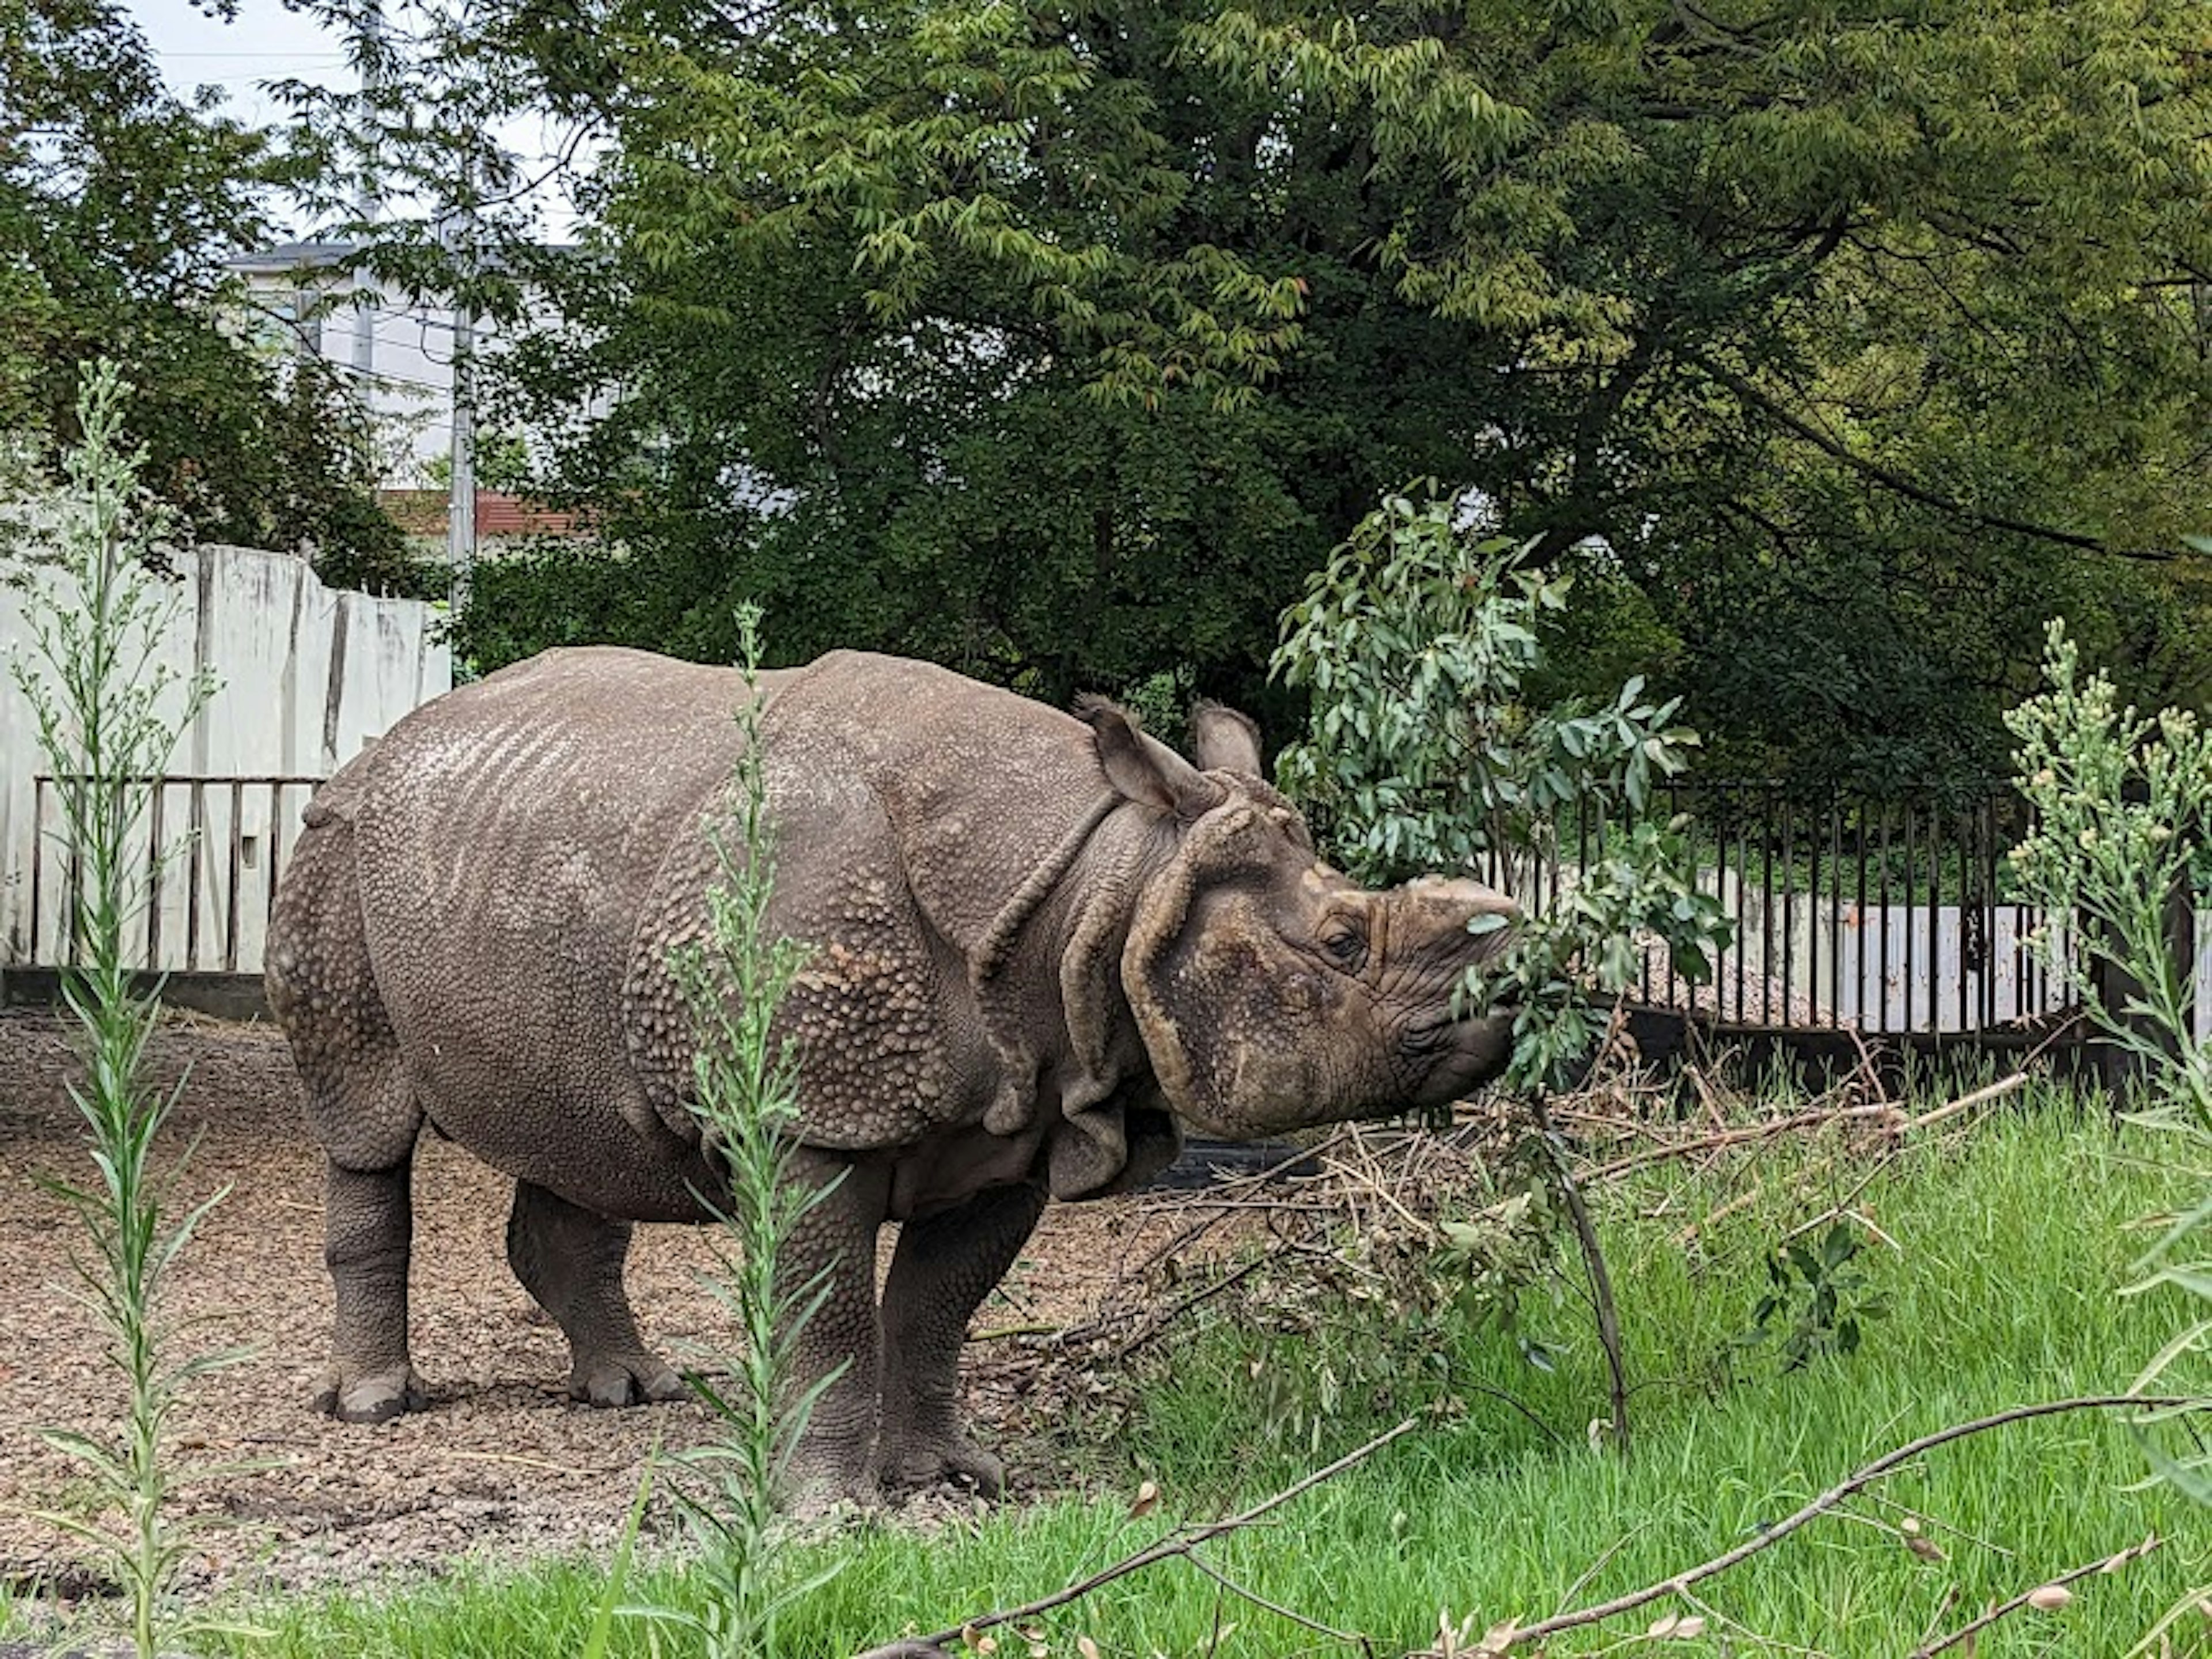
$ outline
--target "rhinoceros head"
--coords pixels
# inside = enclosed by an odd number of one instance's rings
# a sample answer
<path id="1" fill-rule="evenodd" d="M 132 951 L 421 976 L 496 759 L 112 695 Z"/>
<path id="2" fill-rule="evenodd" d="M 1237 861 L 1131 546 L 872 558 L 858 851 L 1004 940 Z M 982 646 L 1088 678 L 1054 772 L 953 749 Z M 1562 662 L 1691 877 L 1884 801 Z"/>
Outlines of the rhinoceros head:
<path id="1" fill-rule="evenodd" d="M 1470 933 L 1476 916 L 1513 917 L 1511 902 L 1475 881 L 1426 878 L 1389 891 L 1365 890 L 1319 860 L 1301 815 L 1260 777 L 1257 733 L 1242 715 L 1208 707 L 1196 720 L 1198 769 L 1142 733 L 1112 704 L 1085 705 L 1107 779 L 1125 797 L 1155 809 L 1172 848 L 1153 861 L 1136 906 L 1121 963 L 1121 980 L 1158 1080 L 1178 1116 L 1197 1132 L 1235 1139 L 1449 1102 L 1501 1072 L 1510 1054 L 1512 1014 L 1479 1011 L 1452 1018 L 1451 994 L 1466 969 L 1497 949 L 1504 930 Z"/>

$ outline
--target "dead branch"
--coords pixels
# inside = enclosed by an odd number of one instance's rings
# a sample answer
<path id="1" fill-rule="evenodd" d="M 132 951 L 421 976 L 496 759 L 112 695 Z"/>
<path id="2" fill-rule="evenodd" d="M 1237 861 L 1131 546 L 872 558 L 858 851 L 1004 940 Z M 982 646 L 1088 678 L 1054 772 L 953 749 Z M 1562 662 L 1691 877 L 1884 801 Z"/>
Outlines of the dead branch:
<path id="1" fill-rule="evenodd" d="M 1124 1363 L 1141 1348 L 1159 1337 L 1179 1316 L 1232 1287 L 1274 1259 L 1272 1255 L 1255 1255 L 1250 1261 L 1183 1297 L 1151 1318 L 1112 1355 L 1112 1364 Z"/>
<path id="2" fill-rule="evenodd" d="M 1742 1145 L 1764 1141 L 1800 1131 L 1856 1121 L 1896 1119 L 1901 1115 L 1894 1105 L 1881 1104 L 1831 1107 L 1795 1113 L 1754 1124 L 1741 1126 L 1631 1154 L 1598 1167 L 1584 1178 L 1589 1184 L 1601 1184 L 1650 1165 Z"/>
<path id="3" fill-rule="evenodd" d="M 979 1631 L 1038 1615 L 1079 1600 L 1101 1587 L 1164 1559 L 1190 1557 L 1192 1551 L 1212 1540 L 1249 1527 L 1267 1514 L 1354 1466 L 1415 1428 L 1418 1419 L 1409 1418 L 1347 1454 L 1239 1514 L 1164 1540 L 1105 1567 L 1060 1591 L 1012 1608 L 991 1612 L 927 1637 L 906 1638 L 861 1652 L 855 1659 L 944 1659 L 943 1648 L 969 1631 Z"/>
<path id="4" fill-rule="evenodd" d="M 1532 1407 L 1509 1391 L 1480 1382 L 1468 1382 L 1460 1385 L 1473 1392 L 1507 1405 L 1549 1437 L 1555 1445 L 1566 1448 L 1574 1444 L 1565 1433 L 1544 1419 Z"/>
<path id="5" fill-rule="evenodd" d="M 2085 1410 L 2174 1408 L 2192 1411 L 2212 1410 L 2212 1398 L 2185 1397 L 2154 1398 L 2123 1395 L 2075 1397 L 2012 1408 L 1933 1431 L 1878 1457 L 1759 1535 L 1705 1562 L 1656 1583 L 1571 1613 L 1557 1615 L 1525 1626 L 1507 1624 L 1492 1632 L 1492 1638 L 1468 1656 L 1468 1659 L 1498 1659 L 1510 1650 L 1634 1611 L 1727 1571 L 1776 1544 L 1883 1475 L 1943 1444 L 2022 1421 Z M 1417 1657 L 1425 1659 L 1439 1651 L 1431 1648 Z"/>
<path id="6" fill-rule="evenodd" d="M 1762 1651 L 1806 1656 L 1806 1659 L 1831 1659 L 1824 1650 L 1786 1643 L 1764 1635 L 1686 1590 L 1680 1598 L 1711 1624 L 1734 1630 L 1747 1642 Z M 1724 1645 L 1722 1652 L 1727 1653 L 1729 1650 Z M 1632 1637 L 1626 1639 L 1633 1641 L 1640 1638 Z"/>
<path id="7" fill-rule="evenodd" d="M 1909 1533 L 1914 1525 L 1923 1526 L 1949 1534 L 1990 1553 L 2016 1559 L 2016 1552 L 1979 1535 L 1906 1506 L 1875 1492 L 1861 1494 L 1867 1502 L 1904 1516 L 1904 1522 L 1896 1525 L 1869 1517 L 1869 1523 L 1893 1534 Z"/>
<path id="8" fill-rule="evenodd" d="M 1627 1384 L 1620 1326 L 1610 1279 L 1598 1237 L 1576 1179 L 1561 1153 L 1541 1096 L 1535 1102 L 1536 1122 L 1547 1156 L 1551 1160 L 1589 1276 L 1591 1297 L 1601 1340 L 1608 1364 L 1613 1439 L 1624 1457 L 1632 1450 Z"/>
<path id="9" fill-rule="evenodd" d="M 1942 1623 L 1962 1598 L 1962 1592 L 1955 1583 L 1947 1588 L 1944 1597 L 1924 1630 L 1922 1640 L 1923 1644 L 1934 1639 Z"/>
<path id="10" fill-rule="evenodd" d="M 1916 1116 L 1907 1117 L 1900 1108 L 1885 1099 L 1873 1103 L 1817 1107 L 1754 1124 L 1741 1125 L 1662 1146 L 1646 1148 L 1603 1164 L 1584 1176 L 1585 1184 L 1601 1184 L 1650 1165 L 1771 1139 L 1798 1132 L 1839 1123 L 1871 1121 L 1896 1138 L 1925 1130 L 2024 1087 L 2030 1077 L 2023 1070 Z"/>
<path id="11" fill-rule="evenodd" d="M 1224 1573 L 1194 1552 L 1187 1556 L 1190 1565 L 1227 1592 L 1280 1618 L 1341 1643 L 1358 1647 L 1364 1653 L 1373 1656 L 1373 1641 L 1362 1633 L 1341 1631 L 1267 1599 Z"/>
<path id="12" fill-rule="evenodd" d="M 1912 1131 L 1921 1131 L 1976 1108 L 2017 1091 L 2029 1082 L 2029 1073 L 2021 1070 L 1913 1119 L 1905 1127 Z"/>
<path id="13" fill-rule="evenodd" d="M 2139 1543 L 2100 1560 L 2069 1571 L 2029 1589 L 1941 1638 L 1915 1650 L 1911 1659 L 1927 1659 L 1950 1648 L 1972 1642 L 1981 1631 L 2033 1602 L 2034 1598 L 2090 1576 L 2113 1572 L 2158 1549 L 2163 1542 L 2154 1533 Z"/>
<path id="14" fill-rule="evenodd" d="M 1614 1540 L 1572 1583 L 1556 1605 L 1553 1617 L 1565 1612 L 1575 1599 L 1620 1553 L 1655 1523 L 1652 1520 L 1647 1519 Z"/>

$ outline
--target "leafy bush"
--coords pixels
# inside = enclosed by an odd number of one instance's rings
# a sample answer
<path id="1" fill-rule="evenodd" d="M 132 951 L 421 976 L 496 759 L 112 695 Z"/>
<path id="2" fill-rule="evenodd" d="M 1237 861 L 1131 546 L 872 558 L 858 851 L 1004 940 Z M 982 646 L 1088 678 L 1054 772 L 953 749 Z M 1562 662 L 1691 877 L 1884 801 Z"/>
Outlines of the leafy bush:
<path id="1" fill-rule="evenodd" d="M 1869 1291 L 1867 1277 L 1856 1261 L 1863 1247 L 1850 1223 L 1839 1219 L 1832 1224 L 1816 1246 L 1805 1239 L 1792 1239 L 1768 1254 L 1765 1263 L 1769 1287 L 1754 1309 L 1752 1328 L 1738 1339 L 1738 1346 L 1752 1348 L 1778 1341 L 1785 1372 L 1802 1370 L 1825 1353 L 1847 1357 L 1859 1350 L 1864 1322 L 1886 1312 L 1886 1304 Z"/>
<path id="2" fill-rule="evenodd" d="M 1392 495 L 1337 549 L 1286 617 L 1273 671 L 1312 695 L 1309 732 L 1279 760 L 1281 785 L 1307 805 L 1332 854 L 1354 876 L 1373 882 L 1502 866 L 1507 890 L 1525 901 L 1534 872 L 1560 856 L 1560 824 L 1601 821 L 1619 826 L 1557 899 L 1524 918 L 1507 951 L 1468 979 L 1464 993 L 1477 1002 L 1519 1004 L 1510 1083 L 1537 1086 L 1589 1053 L 1599 1030 L 1591 996 L 1624 990 L 1640 968 L 1639 934 L 1662 939 L 1686 977 L 1704 978 L 1729 925 L 1717 899 L 1698 890 L 1680 824 L 1653 815 L 1657 787 L 1685 769 L 1696 734 L 1673 723 L 1678 703 L 1648 701 L 1638 677 L 1606 699 L 1533 708 L 1523 693 L 1541 666 L 1540 619 L 1567 607 L 1572 577 L 1537 569 L 1508 541 L 1478 538 L 1464 526 L 1460 501 L 1428 483 L 1425 498 Z"/>

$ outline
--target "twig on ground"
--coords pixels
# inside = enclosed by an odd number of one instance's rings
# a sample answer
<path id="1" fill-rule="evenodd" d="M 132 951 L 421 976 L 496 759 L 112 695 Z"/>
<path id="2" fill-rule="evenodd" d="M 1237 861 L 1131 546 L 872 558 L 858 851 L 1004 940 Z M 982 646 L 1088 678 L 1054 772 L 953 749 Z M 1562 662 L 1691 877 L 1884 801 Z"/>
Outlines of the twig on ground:
<path id="1" fill-rule="evenodd" d="M 1468 1659 L 1494 1659 L 1514 1648 L 1634 1611 L 1729 1570 L 1770 1547 L 1869 1484 L 1939 1446 L 2019 1422 L 2085 1410 L 2122 1409 L 2212 1410 L 2212 1398 L 2118 1395 L 2080 1396 L 2012 1408 L 1931 1432 L 1880 1456 L 1762 1533 L 1711 1559 L 1643 1589 L 1524 1626 L 1508 1625 L 1498 1632 L 1498 1641 L 1470 1654 Z"/>
<path id="2" fill-rule="evenodd" d="M 1467 1385 L 1473 1392 L 1496 1400 L 1510 1407 L 1550 1437 L 1555 1444 L 1565 1447 L 1575 1444 L 1565 1434 L 1545 1419 L 1532 1407 L 1508 1391 L 1486 1383 L 1471 1382 Z"/>
<path id="3" fill-rule="evenodd" d="M 1865 1501 L 1903 1516 L 1922 1526 L 1948 1534 L 1986 1552 L 2009 1559 L 2017 1559 L 2015 1552 L 1978 1535 L 1920 1512 L 1877 1492 L 1866 1492 L 1858 1495 Z M 1902 1531 L 1902 1528 L 1892 1527 L 1892 1531 Z"/>
<path id="4" fill-rule="evenodd" d="M 1147 1344 L 1158 1339 L 1179 1316 L 1233 1286 L 1275 1259 L 1273 1255 L 1262 1255 L 1181 1299 L 1157 1315 L 1114 1352 L 1112 1363 L 1122 1363 Z"/>
<path id="5" fill-rule="evenodd" d="M 1808 1659 L 1830 1659 L 1824 1650 L 1787 1643 L 1764 1635 L 1689 1592 L 1684 1590 L 1680 1597 L 1710 1622 L 1733 1630 L 1746 1641 L 1764 1650 L 1806 1656 Z"/>
<path id="6" fill-rule="evenodd" d="M 1559 1598 L 1554 1610 L 1554 1617 L 1565 1612 L 1579 1595 L 1624 1548 L 1655 1524 L 1654 1521 L 1647 1519 L 1615 1540 L 1583 1571 Z"/>
<path id="7" fill-rule="evenodd" d="M 1850 1034 L 1860 1060 L 1853 1076 L 1864 1076 L 1874 1101 L 1888 1104 L 1889 1097 L 1863 1032 L 1855 1024 L 1850 1030 Z"/>
<path id="8" fill-rule="evenodd" d="M 447 1458 L 490 1462 L 539 1469 L 562 1475 L 610 1476 L 629 1473 L 625 1468 L 613 1467 L 594 1469 L 583 1468 L 572 1462 L 563 1462 L 524 1455 L 447 1447 L 441 1449 L 438 1455 Z"/>
<path id="9" fill-rule="evenodd" d="M 966 1340 L 969 1346 L 1027 1336 L 1064 1336 L 1068 1328 L 1051 1322 L 994 1328 L 971 1334 Z"/>
<path id="10" fill-rule="evenodd" d="M 1932 1659 L 1932 1656 L 1972 1641 L 1981 1631 L 2033 1602 L 2035 1598 L 2090 1576 L 2112 1573 L 2160 1548 L 2164 1540 L 2153 1533 L 2139 1543 L 2100 1559 L 2071 1570 L 2035 1585 L 1939 1638 L 1915 1649 L 1911 1659 Z"/>
<path id="11" fill-rule="evenodd" d="M 1753 1124 L 1739 1126 L 1668 1146 L 1639 1152 L 1607 1163 L 1586 1175 L 1585 1182 L 1600 1185 L 1649 1165 L 1782 1136 L 1800 1130 L 1856 1121 L 1893 1119 L 1901 1115 L 1893 1105 L 1884 1103 L 1856 1106 L 1837 1106 L 1798 1112 Z"/>
<path id="12" fill-rule="evenodd" d="M 1600 1165 L 1583 1175 L 1585 1185 L 1602 1184 L 1650 1165 L 1770 1140 L 1797 1132 L 1844 1123 L 1869 1122 L 1887 1131 L 1893 1142 L 1931 1127 L 2023 1087 L 2030 1078 L 2023 1070 L 1917 1116 L 1907 1117 L 1900 1108 L 1885 1098 L 1871 1103 L 1819 1105 L 1780 1117 L 1717 1129 L 1711 1133 L 1639 1150 Z"/>
<path id="13" fill-rule="evenodd" d="M 1214 1212 L 1178 1229 L 1140 1260 L 1124 1262 L 1113 1290 L 1116 1295 L 1133 1280 L 1141 1283 L 1146 1274 L 1162 1261 L 1190 1249 L 1224 1219 L 1223 1213 Z"/>
<path id="14" fill-rule="evenodd" d="M 1948 1587 L 1945 1595 L 1923 1631 L 1921 1645 L 1934 1640 L 1944 1620 L 1962 1599 L 1962 1592 L 1957 1584 L 1954 1583 Z"/>
<path id="15" fill-rule="evenodd" d="M 1627 1382 L 1620 1328 L 1610 1279 L 1595 1229 L 1568 1162 L 1562 1153 L 1544 1101 L 1540 1094 L 1534 1103 L 1536 1123 L 1558 1179 L 1590 1279 L 1590 1297 L 1608 1366 L 1614 1441 L 1624 1457 L 1632 1450 Z"/>
<path id="16" fill-rule="evenodd" d="M 1976 1108 L 2017 1091 L 2029 1082 L 2029 1073 L 2018 1069 L 2006 1077 L 1912 1119 L 1906 1127 L 1915 1131 L 1921 1131 Z"/>
<path id="17" fill-rule="evenodd" d="M 1270 1601 L 1220 1571 L 1194 1551 L 1186 1557 L 1191 1565 L 1227 1592 L 1280 1618 L 1346 1644 L 1358 1646 L 1364 1653 L 1373 1655 L 1372 1639 L 1364 1634 L 1342 1631 Z"/>
<path id="18" fill-rule="evenodd" d="M 1101 1587 L 1164 1559 L 1178 1557 L 1188 1559 L 1193 1549 L 1212 1540 L 1249 1527 L 1271 1511 L 1350 1468 L 1413 1430 L 1419 1419 L 1408 1418 L 1352 1451 L 1239 1514 L 1164 1540 L 1094 1573 L 1060 1591 L 1015 1607 L 987 1613 L 927 1637 L 906 1639 L 862 1652 L 855 1659 L 914 1659 L 961 1638 L 965 1631 L 979 1631 L 1034 1616 L 1073 1602 Z"/>

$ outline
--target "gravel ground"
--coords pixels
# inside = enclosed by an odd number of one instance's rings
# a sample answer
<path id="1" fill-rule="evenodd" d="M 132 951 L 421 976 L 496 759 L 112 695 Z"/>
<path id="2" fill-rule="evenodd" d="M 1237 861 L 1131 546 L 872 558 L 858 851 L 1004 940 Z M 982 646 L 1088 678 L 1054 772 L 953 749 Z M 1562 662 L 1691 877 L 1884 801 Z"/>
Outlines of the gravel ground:
<path id="1" fill-rule="evenodd" d="M 179 1455 L 196 1463 L 259 1463 L 191 1488 L 190 1502 L 247 1523 L 211 1530 L 189 1577 L 203 1586 L 307 1586 L 356 1581 L 395 1568 L 433 1568 L 470 1551 L 505 1560 L 605 1547 L 620 1529 L 652 1443 L 677 1449 L 702 1437 L 704 1415 L 690 1403 L 610 1413 L 574 1406 L 565 1397 L 566 1346 L 514 1281 L 502 1255 L 510 1184 L 457 1147 L 427 1138 L 417 1159 L 411 1339 L 432 1407 L 377 1428 L 337 1425 L 307 1408 L 325 1360 L 330 1292 L 321 1261 L 321 1158 L 303 1128 L 288 1050 L 274 1031 L 179 1018 L 166 1024 L 152 1048 L 153 1070 L 165 1086 L 191 1067 L 167 1152 L 198 1137 L 178 1204 L 230 1188 L 173 1272 L 169 1312 L 198 1321 L 191 1347 L 251 1345 L 252 1358 L 194 1385 L 175 1423 Z M 24 1508 L 85 1511 L 82 1474 L 41 1443 L 37 1426 L 112 1431 L 120 1386 L 71 1275 L 71 1223 L 37 1177 L 78 1176 L 87 1166 L 64 1086 L 74 1066 L 63 1027 L 49 1016 L 0 1011 L 0 1581 L 86 1586 L 76 1547 Z M 1177 1219 L 1156 1195 L 1051 1209 L 1027 1256 L 976 1318 L 979 1329 L 1080 1321 Z M 709 1260 L 697 1229 L 641 1227 L 629 1266 L 632 1292 L 647 1338 L 679 1361 L 721 1322 L 697 1276 Z M 1010 1344 L 971 1348 L 969 1405 L 1020 1474 L 1049 1464 L 1021 1452 L 1034 1431 L 1018 1378 L 991 1358 Z"/>

